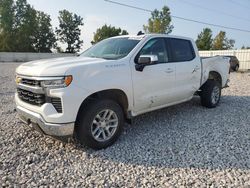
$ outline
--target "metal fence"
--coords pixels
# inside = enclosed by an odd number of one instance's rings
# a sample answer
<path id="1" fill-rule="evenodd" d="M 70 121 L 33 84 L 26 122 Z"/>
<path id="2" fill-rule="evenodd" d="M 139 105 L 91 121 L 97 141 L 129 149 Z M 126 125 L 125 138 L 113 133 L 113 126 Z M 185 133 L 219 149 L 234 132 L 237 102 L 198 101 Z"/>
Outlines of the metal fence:
<path id="1" fill-rule="evenodd" d="M 235 56 L 239 59 L 240 63 L 240 69 L 243 70 L 249 70 L 250 68 L 250 50 L 219 50 L 215 51 L 199 51 L 200 56 L 203 57 L 209 57 L 219 55 L 228 56 L 230 55 Z"/>

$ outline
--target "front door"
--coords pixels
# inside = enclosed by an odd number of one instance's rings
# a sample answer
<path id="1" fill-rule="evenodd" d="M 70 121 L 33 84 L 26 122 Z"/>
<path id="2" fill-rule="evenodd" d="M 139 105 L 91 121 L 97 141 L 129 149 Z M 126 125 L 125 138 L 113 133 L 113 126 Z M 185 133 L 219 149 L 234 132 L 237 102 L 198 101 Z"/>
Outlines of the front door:
<path id="1" fill-rule="evenodd" d="M 135 60 L 131 60 L 137 62 L 140 55 L 156 55 L 158 58 L 158 62 L 148 66 L 144 67 L 143 71 L 138 71 L 132 67 L 132 75 L 134 95 L 134 102 L 135 112 L 147 111 L 152 108 L 165 105 L 174 101 L 174 96 L 175 74 L 176 70 L 175 63 L 168 63 L 168 54 L 164 38 L 153 38 L 148 41 L 140 51 Z"/>

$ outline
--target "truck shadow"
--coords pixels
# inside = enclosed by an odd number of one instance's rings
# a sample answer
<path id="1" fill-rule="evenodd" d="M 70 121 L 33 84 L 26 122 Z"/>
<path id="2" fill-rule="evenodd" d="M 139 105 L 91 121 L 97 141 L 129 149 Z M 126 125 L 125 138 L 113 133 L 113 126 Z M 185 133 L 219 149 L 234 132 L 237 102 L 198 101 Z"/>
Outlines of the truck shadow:
<path id="1" fill-rule="evenodd" d="M 191 168 L 214 169 L 228 169 L 232 168 L 243 169 L 250 169 L 250 162 L 249 158 L 250 154 L 250 113 L 250 96 L 222 96 L 221 103 L 217 108 L 209 109 L 200 106 L 199 98 L 196 97 L 189 102 L 142 115 L 133 119 L 133 124 L 125 127 L 124 133 L 118 141 L 112 146 L 104 150 L 96 151 L 84 149 L 89 154 L 105 160 L 111 160 L 118 163 L 122 163 L 134 165 L 153 166 L 169 168 Z"/>

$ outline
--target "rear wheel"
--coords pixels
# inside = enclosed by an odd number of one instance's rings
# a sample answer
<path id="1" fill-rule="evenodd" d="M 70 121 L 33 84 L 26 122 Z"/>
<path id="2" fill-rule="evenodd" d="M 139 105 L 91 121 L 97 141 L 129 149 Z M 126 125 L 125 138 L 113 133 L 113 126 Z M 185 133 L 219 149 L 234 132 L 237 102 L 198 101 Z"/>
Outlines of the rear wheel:
<path id="1" fill-rule="evenodd" d="M 115 102 L 111 100 L 96 100 L 91 102 L 84 108 L 83 108 L 78 117 L 77 124 L 75 130 L 75 134 L 78 141 L 82 144 L 94 149 L 100 149 L 105 148 L 113 144 L 117 139 L 121 133 L 124 122 L 124 117 L 122 108 Z"/>
<path id="2" fill-rule="evenodd" d="M 220 100 L 221 94 L 221 87 L 219 83 L 215 80 L 209 80 L 202 86 L 201 91 L 202 89 L 200 96 L 201 100 L 201 104 L 206 107 L 211 108 L 213 108 L 217 106 Z"/>
<path id="3" fill-rule="evenodd" d="M 239 69 L 239 65 L 236 65 L 234 69 L 235 72 L 236 70 L 236 73 Z"/>

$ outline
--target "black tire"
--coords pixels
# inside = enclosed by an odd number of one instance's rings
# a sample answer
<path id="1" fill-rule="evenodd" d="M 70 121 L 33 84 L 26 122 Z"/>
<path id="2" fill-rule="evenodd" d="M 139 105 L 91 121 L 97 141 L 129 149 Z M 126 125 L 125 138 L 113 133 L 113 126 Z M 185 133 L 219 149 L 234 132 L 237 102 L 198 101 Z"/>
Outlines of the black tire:
<path id="1" fill-rule="evenodd" d="M 124 116 L 123 111 L 119 104 L 118 104 L 114 101 L 106 99 L 102 100 L 97 100 L 91 101 L 88 105 L 81 109 L 80 113 L 78 116 L 76 123 L 75 132 L 75 136 L 78 141 L 82 144 L 87 146 L 93 149 L 102 149 L 107 147 L 111 145 L 117 140 L 120 135 L 121 134 L 124 123 Z M 114 133 L 110 139 L 106 141 L 97 141 L 92 134 L 91 129 L 92 131 L 92 125 L 94 120 L 98 113 L 106 109 L 111 110 L 115 113 L 117 118 L 118 118 L 118 125 Z"/>
<path id="2" fill-rule="evenodd" d="M 208 108 L 215 108 L 218 104 L 220 100 L 221 94 L 221 87 L 219 83 L 217 81 L 213 80 L 209 80 L 202 86 L 200 96 L 202 106 L 204 106 Z M 219 92 L 218 95 L 215 95 L 219 98 L 213 99 L 213 94 L 214 90 L 218 91 Z"/>
<path id="3" fill-rule="evenodd" d="M 234 70 L 236 73 L 239 69 L 239 65 L 236 65 L 234 69 Z"/>

